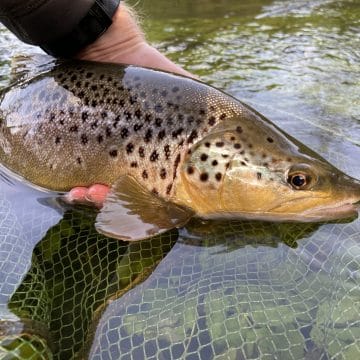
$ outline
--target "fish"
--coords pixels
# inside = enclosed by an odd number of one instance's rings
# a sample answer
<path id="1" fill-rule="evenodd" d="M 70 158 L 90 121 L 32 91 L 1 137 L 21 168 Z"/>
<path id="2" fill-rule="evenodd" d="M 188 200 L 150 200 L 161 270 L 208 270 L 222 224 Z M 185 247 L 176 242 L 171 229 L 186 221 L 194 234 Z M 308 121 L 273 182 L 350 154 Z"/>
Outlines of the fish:
<path id="1" fill-rule="evenodd" d="M 34 74 L 20 77 L 0 93 L 0 164 L 9 172 L 34 186 L 61 193 L 78 186 L 107 185 L 112 188 L 97 216 L 95 226 L 99 232 L 111 237 L 127 241 L 141 240 L 185 225 L 193 216 L 205 219 L 246 219 L 285 222 L 318 222 L 356 217 L 360 198 L 360 181 L 345 174 L 246 104 L 206 83 L 176 74 L 136 66 L 73 60 L 53 60 Z"/>

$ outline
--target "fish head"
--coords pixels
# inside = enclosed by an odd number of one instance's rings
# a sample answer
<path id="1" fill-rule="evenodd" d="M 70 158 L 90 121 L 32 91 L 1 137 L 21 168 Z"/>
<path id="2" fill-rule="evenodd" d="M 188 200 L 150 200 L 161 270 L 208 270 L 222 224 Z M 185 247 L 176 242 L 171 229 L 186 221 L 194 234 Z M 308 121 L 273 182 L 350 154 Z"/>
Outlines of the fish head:
<path id="1" fill-rule="evenodd" d="M 251 125 L 242 124 L 228 129 L 220 129 L 210 134 L 197 144 L 190 150 L 182 171 L 183 187 L 191 205 L 199 216 L 205 218 L 242 218 L 275 221 L 287 221 L 316 222 L 353 217 L 357 215 L 356 203 L 360 201 L 360 182 L 346 175 L 308 148 L 272 125 L 266 125 L 256 129 Z"/>

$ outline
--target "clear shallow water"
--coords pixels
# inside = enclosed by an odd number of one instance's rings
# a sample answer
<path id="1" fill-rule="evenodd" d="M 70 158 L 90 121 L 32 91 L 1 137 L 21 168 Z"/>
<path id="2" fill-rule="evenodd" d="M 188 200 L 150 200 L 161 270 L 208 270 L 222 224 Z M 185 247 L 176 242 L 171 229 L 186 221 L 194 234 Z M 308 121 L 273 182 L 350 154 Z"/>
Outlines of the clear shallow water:
<path id="1" fill-rule="evenodd" d="M 75 351 L 93 358 L 216 359 L 282 358 L 287 359 L 357 359 L 360 355 L 360 287 L 360 220 L 345 224 L 328 224 L 316 226 L 286 226 L 257 223 L 215 224 L 195 225 L 164 237 L 129 246 L 97 235 L 92 228 L 93 214 L 85 210 L 64 209 L 50 199 L 39 200 L 40 194 L 17 183 L 10 185 L 1 183 L 0 269 L 0 317 L 24 329 L 10 336 L 8 323 L 1 325 L 5 332 L 0 349 L 22 349 L 22 354 L 37 353 L 48 359 L 51 351 L 57 358 L 70 358 Z M 144 25 L 149 39 L 170 57 L 203 79 L 253 106 L 289 133 L 311 147 L 344 171 L 359 178 L 360 110 L 360 5 L 358 1 L 189 1 L 143 0 L 136 5 L 145 16 Z M 28 53 L 35 50 L 18 42 L 2 30 L 0 41 L 0 82 L 6 84 L 10 68 L 9 57 L 16 52 Z"/>

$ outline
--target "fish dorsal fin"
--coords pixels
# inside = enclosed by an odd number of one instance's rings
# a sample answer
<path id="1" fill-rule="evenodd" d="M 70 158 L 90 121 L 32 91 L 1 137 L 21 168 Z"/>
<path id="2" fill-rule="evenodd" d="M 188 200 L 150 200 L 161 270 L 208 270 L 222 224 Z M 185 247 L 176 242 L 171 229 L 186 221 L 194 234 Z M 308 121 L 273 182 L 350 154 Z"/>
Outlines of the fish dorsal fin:
<path id="1" fill-rule="evenodd" d="M 193 214 L 190 210 L 167 201 L 149 191 L 142 186 L 131 176 L 121 176 L 112 187 L 106 199 L 103 207 L 97 217 L 95 226 L 98 231 L 110 237 L 128 241 L 136 241 L 154 236 L 171 229 L 182 226 L 190 219 Z"/>
<path id="2" fill-rule="evenodd" d="M 24 55 L 18 54 L 20 55 L 14 55 L 11 59 L 11 67 L 9 79 L 9 85 L 13 85 L 16 83 L 24 81 L 32 77 L 40 74 L 51 69 L 57 61 L 56 59 L 48 55 L 42 54 Z"/>

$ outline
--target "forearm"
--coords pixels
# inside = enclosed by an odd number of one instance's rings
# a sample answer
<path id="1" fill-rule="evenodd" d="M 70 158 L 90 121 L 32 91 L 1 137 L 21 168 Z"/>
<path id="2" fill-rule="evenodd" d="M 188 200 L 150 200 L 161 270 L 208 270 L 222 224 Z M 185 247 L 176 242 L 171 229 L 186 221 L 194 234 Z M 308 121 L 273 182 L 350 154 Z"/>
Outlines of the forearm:
<path id="1" fill-rule="evenodd" d="M 122 1 L 113 18 L 113 23 L 107 31 L 92 44 L 87 47 L 77 54 L 77 57 L 81 59 L 130 64 L 156 68 L 192 77 L 195 76 L 175 64 L 153 47 L 148 44 L 145 39 L 142 31 L 132 11 L 126 4 Z"/>

